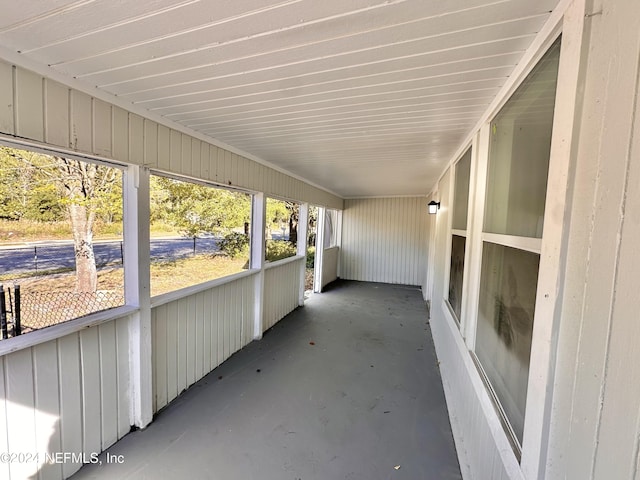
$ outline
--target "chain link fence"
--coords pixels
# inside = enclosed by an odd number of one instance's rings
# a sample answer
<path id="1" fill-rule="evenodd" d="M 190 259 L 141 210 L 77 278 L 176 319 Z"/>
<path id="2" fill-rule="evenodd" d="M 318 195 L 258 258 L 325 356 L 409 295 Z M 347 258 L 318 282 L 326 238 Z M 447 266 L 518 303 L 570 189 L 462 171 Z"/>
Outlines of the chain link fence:
<path id="1" fill-rule="evenodd" d="M 79 293 L 66 291 L 38 292 L 22 292 L 18 284 L 13 289 L 0 287 L 0 337 L 4 339 L 47 327 L 85 316 L 92 313 L 109 309 L 124 305 L 124 295 L 118 292 L 110 291 L 84 292 Z"/>

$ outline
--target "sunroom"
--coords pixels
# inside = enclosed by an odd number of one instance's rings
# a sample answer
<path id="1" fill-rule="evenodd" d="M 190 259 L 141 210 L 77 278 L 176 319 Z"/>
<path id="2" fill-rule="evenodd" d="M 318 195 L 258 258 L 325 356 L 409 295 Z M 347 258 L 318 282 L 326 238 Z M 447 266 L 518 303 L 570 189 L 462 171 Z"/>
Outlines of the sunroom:
<path id="1" fill-rule="evenodd" d="M 106 304 L 107 287 L 87 281 L 70 293 L 90 310 L 41 302 L 29 308 L 29 289 L 22 285 L 17 308 L 13 274 L 20 254 L 42 270 L 44 244 L 1 238 L 2 326 L 0 345 L 0 478 L 299 478 L 640 479 L 640 339 L 637 238 L 640 234 L 640 132 L 637 118 L 640 78 L 640 8 L 635 0 L 459 0 L 448 2 L 401 0 L 206 2 L 204 0 L 4 2 L 0 22 L 0 144 L 3 200 L 0 221 L 18 221 L 9 205 L 37 189 L 43 199 L 60 177 L 50 173 L 79 171 L 112 187 L 99 206 L 118 222 L 108 263 L 116 273 L 117 299 Z M 165 248 L 195 252 L 208 244 L 213 249 L 183 277 L 160 272 Z M 80 207 L 92 209 L 88 183 L 67 183 L 58 190 L 70 194 L 54 205 L 77 220 Z M 81 237 L 74 228 L 73 243 L 77 279 L 101 248 L 89 228 Z M 185 247 L 165 246 L 154 224 L 175 221 L 188 234 Z M 214 270 L 213 262 L 238 255 L 228 270 Z M 55 207 L 39 203 L 38 215 L 49 215 Z M 94 264 L 89 274 L 105 277 L 105 268 Z M 308 269 L 311 240 L 315 248 L 312 274 Z M 319 416 L 307 421 L 309 404 Z"/>

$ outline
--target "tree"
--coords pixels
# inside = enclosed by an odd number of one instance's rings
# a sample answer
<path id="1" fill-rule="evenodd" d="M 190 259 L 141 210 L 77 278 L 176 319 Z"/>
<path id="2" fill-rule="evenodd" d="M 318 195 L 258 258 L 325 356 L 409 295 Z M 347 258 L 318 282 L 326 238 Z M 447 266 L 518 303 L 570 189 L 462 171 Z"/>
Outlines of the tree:
<path id="1" fill-rule="evenodd" d="M 97 164 L 10 148 L 2 146 L 0 150 L 3 159 L 11 159 L 19 173 L 14 184 L 24 197 L 24 209 L 16 218 L 23 218 L 31 201 L 33 211 L 42 216 L 48 212 L 47 220 L 55 217 L 57 213 L 48 210 L 62 206 L 72 227 L 76 266 L 76 292 L 95 292 L 97 287 L 97 272 L 93 247 L 93 232 L 96 219 L 101 213 L 113 219 L 115 212 L 122 211 L 121 197 L 114 199 L 114 191 L 121 187 L 121 172 L 117 169 Z M 52 201 L 52 187 L 57 191 L 59 202 Z M 39 201 L 34 192 L 39 192 Z"/>
<path id="2" fill-rule="evenodd" d="M 185 236 L 196 237 L 203 233 L 214 233 L 218 235 L 223 235 L 243 226 L 246 232 L 249 224 L 251 212 L 251 204 L 249 195 L 224 189 L 176 180 L 170 178 L 153 176 L 151 182 L 151 221 L 163 221 L 173 226 L 182 232 Z"/>
<path id="3" fill-rule="evenodd" d="M 50 157 L 57 168 L 51 170 L 51 178 L 62 186 L 66 198 L 70 222 L 72 227 L 76 265 L 76 292 L 95 292 L 97 288 L 97 272 L 93 247 L 93 231 L 97 213 L 102 204 L 102 197 L 109 195 L 120 174 L 118 170 L 101 165 L 83 162 L 78 160 L 59 157 Z"/>
<path id="4" fill-rule="evenodd" d="M 299 218 L 299 212 L 300 208 L 299 204 L 292 202 L 287 201 L 285 204 L 288 213 L 289 233 L 289 242 L 293 245 L 297 245 L 297 233 Z"/>

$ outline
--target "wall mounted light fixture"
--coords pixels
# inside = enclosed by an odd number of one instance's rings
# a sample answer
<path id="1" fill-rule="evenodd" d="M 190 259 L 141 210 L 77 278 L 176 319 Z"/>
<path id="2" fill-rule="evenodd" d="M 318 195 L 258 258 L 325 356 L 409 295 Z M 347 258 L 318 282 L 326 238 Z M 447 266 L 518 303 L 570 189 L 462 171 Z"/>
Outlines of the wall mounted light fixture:
<path id="1" fill-rule="evenodd" d="M 436 214 L 440 207 L 440 202 L 436 202 L 433 200 L 428 203 L 428 213 L 431 214 Z"/>

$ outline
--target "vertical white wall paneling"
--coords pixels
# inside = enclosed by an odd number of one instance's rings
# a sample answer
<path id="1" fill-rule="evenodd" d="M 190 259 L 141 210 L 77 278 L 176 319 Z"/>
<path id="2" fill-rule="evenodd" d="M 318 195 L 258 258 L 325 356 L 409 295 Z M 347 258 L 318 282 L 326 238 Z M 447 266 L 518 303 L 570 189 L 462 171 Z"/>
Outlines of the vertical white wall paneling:
<path id="1" fill-rule="evenodd" d="M 130 162 L 136 165 L 141 165 L 144 161 L 144 122 L 142 117 L 133 114 L 129 114 L 129 133 L 128 137 L 129 155 L 128 157 Z"/>
<path id="2" fill-rule="evenodd" d="M 97 327 L 99 338 L 99 360 L 100 382 L 99 389 L 100 393 L 101 427 L 101 446 L 100 451 L 106 449 L 118 440 L 118 395 L 120 394 L 117 381 L 118 360 L 116 326 L 116 322 L 108 322 Z"/>
<path id="3" fill-rule="evenodd" d="M 232 168 L 231 183 L 236 186 L 239 185 L 239 174 L 240 170 L 239 165 L 240 161 L 239 158 L 240 158 L 237 154 L 233 153 L 232 156 Z"/>
<path id="4" fill-rule="evenodd" d="M 8 432 L 7 423 L 7 407 L 5 377 L 5 358 L 3 355 L 0 359 L 0 432 Z M 2 474 L 2 478 L 10 479 L 9 462 L 0 462 L 0 474 Z M 8 437 L 5 433 L 4 435 L 0 435 L 0 452 L 9 452 Z"/>
<path id="5" fill-rule="evenodd" d="M 209 175 L 206 177 L 210 180 L 214 182 L 217 180 L 218 172 L 218 148 L 214 145 L 209 145 L 209 157 L 207 161 L 209 165 Z"/>
<path id="6" fill-rule="evenodd" d="M 154 413 L 158 411 L 167 404 L 167 372 L 168 368 L 167 347 L 168 338 L 167 325 L 167 306 L 163 305 L 152 309 L 153 352 L 154 390 Z"/>
<path id="7" fill-rule="evenodd" d="M 338 278 L 338 269 L 339 247 L 335 246 L 324 250 L 323 254 L 322 273 L 322 278 L 321 283 L 322 287 L 323 287 L 332 282 Z"/>
<path id="8" fill-rule="evenodd" d="M 158 125 L 158 133 L 157 131 L 158 139 L 158 168 L 163 171 L 167 171 L 170 170 L 171 146 L 171 132 L 169 128 L 163 125 Z"/>
<path id="9" fill-rule="evenodd" d="M 72 89 L 70 101 L 71 120 L 70 137 L 70 146 L 75 150 L 88 153 L 93 153 L 93 116 L 92 99 L 89 95 L 73 90 Z"/>
<path id="10" fill-rule="evenodd" d="M 195 382 L 196 375 L 195 371 L 196 357 L 196 328 L 197 322 L 196 313 L 195 296 L 191 296 L 185 302 L 184 315 L 186 319 L 186 376 L 187 374 L 186 382 L 187 386 Z"/>
<path id="11" fill-rule="evenodd" d="M 6 394 L 6 410 L 7 436 L 9 440 L 9 452 L 33 452 L 37 444 L 36 436 L 35 402 L 33 388 L 33 375 L 32 352 L 30 348 L 5 356 Z M 10 462 L 10 477 L 15 478 L 25 478 L 34 474 L 38 465 L 19 462 Z"/>
<path id="12" fill-rule="evenodd" d="M 184 298 L 177 301 L 177 326 L 178 330 L 176 338 L 177 338 L 177 346 L 176 350 L 177 354 L 177 389 L 179 395 L 187 386 L 187 332 L 188 324 L 186 316 L 187 306 L 187 299 Z"/>
<path id="13" fill-rule="evenodd" d="M 181 172 L 182 144 L 182 136 L 180 132 L 174 130 L 170 130 L 170 164 L 168 170 L 172 172 Z"/>
<path id="14" fill-rule="evenodd" d="M 14 100 L 13 73 L 14 67 L 11 65 L 4 62 L 0 61 L 0 132 L 12 135 L 15 133 L 14 126 Z"/>
<path id="15" fill-rule="evenodd" d="M 44 93 L 45 97 L 44 101 L 45 115 L 45 142 L 54 145 L 66 148 L 70 146 L 70 140 L 69 128 L 70 124 L 69 115 L 69 88 L 51 80 L 45 80 Z"/>
<path id="16" fill-rule="evenodd" d="M 81 366 L 82 408 L 83 438 L 82 453 L 101 452 L 101 413 L 100 368 L 98 328 L 94 328 L 82 330 L 79 334 L 80 340 Z"/>
<path id="17" fill-rule="evenodd" d="M 44 141 L 43 81 L 42 77 L 29 71 L 17 67 L 15 70 L 16 79 L 15 84 L 15 104 L 16 134 L 22 137 L 31 138 L 40 141 Z"/>
<path id="18" fill-rule="evenodd" d="M 188 175 L 191 173 L 192 167 L 192 159 L 191 155 L 192 147 L 192 141 L 191 137 L 185 134 L 181 134 L 181 159 L 180 168 L 179 172 Z"/>
<path id="19" fill-rule="evenodd" d="M 112 157 L 112 140 L 113 136 L 112 131 L 112 105 L 97 99 L 93 99 L 93 152 L 98 155 L 108 157 Z M 47 123 L 47 132 L 49 126 Z"/>
<path id="20" fill-rule="evenodd" d="M 204 295 L 202 292 L 195 295 L 195 309 L 194 316 L 196 320 L 195 337 L 195 378 L 202 378 L 205 372 L 204 367 L 205 348 L 204 344 L 205 336 L 204 300 Z M 205 322 L 210 324 L 210 321 Z"/>
<path id="21" fill-rule="evenodd" d="M 201 141 L 195 138 L 191 138 L 191 163 L 190 174 L 198 178 L 202 178 L 201 169 Z"/>
<path id="22" fill-rule="evenodd" d="M 158 163 L 158 126 L 155 122 L 145 119 L 144 122 L 144 156 L 143 165 L 147 167 L 156 167 Z"/>
<path id="23" fill-rule="evenodd" d="M 210 145 L 204 142 L 201 142 L 200 147 L 200 174 L 201 178 L 206 179 L 210 179 L 210 170 L 211 166 L 210 161 Z"/>
<path id="24" fill-rule="evenodd" d="M 77 333 L 58 339 L 58 362 L 60 369 L 59 374 L 61 407 L 60 416 L 65 420 L 60 423 L 62 443 L 61 443 L 62 451 L 78 453 L 82 452 L 83 436 L 82 422 L 81 387 L 79 337 Z M 76 463 L 66 462 L 62 465 L 64 478 L 68 477 L 81 467 Z"/>
<path id="25" fill-rule="evenodd" d="M 421 283 L 419 269 L 415 266 L 424 264 L 424 248 L 421 242 L 427 219 L 421 209 L 425 208 L 425 197 L 407 197 L 409 198 L 356 199 L 346 200 L 343 215 L 342 246 L 340 250 L 341 258 L 341 278 L 356 280 L 417 285 Z"/>
<path id="26" fill-rule="evenodd" d="M 118 438 L 120 439 L 130 431 L 130 427 L 133 423 L 133 418 L 130 407 L 132 394 L 131 393 L 130 371 L 129 340 L 129 327 L 130 321 L 129 317 L 124 317 L 116 320 L 116 349 L 118 357 L 117 372 L 117 389 L 118 387 L 117 412 L 118 416 L 117 420 Z"/>
<path id="27" fill-rule="evenodd" d="M 112 107 L 112 152 L 114 159 L 122 161 L 129 161 L 129 114 L 124 110 L 117 107 Z"/>
<path id="28" fill-rule="evenodd" d="M 177 302 L 173 302 L 165 306 L 167 312 L 166 317 L 166 360 L 167 364 L 166 368 L 167 380 L 166 378 L 167 389 L 166 404 L 176 397 L 180 392 L 178 385 L 178 368 L 179 364 L 178 355 L 178 335 L 179 328 Z M 157 362 L 161 360 L 161 357 L 156 357 Z"/>
<path id="29" fill-rule="evenodd" d="M 52 453 L 62 451 L 61 447 L 60 414 L 60 395 L 58 379 L 59 371 L 57 345 L 56 340 L 33 346 L 35 408 L 36 416 L 46 415 L 49 421 L 37 421 L 35 426 L 36 430 L 36 442 L 35 451 Z M 44 464 L 40 467 L 39 476 L 40 480 L 57 480 L 62 478 L 62 464 Z M 0 432 L 4 430 L 0 426 Z M 0 412 L 2 411 L 0 402 Z"/>
<path id="30" fill-rule="evenodd" d="M 299 300 L 298 295 L 301 278 L 301 270 L 300 265 L 306 261 L 302 258 L 298 258 L 281 264 L 273 266 L 268 266 L 265 272 L 264 315 L 264 332 L 270 328 L 281 319 L 296 308 L 297 308 Z"/>
<path id="31" fill-rule="evenodd" d="M 217 154 L 216 159 L 216 177 L 215 179 L 218 183 L 223 184 L 225 183 L 224 177 L 225 175 L 225 150 L 221 148 L 216 149 Z"/>

